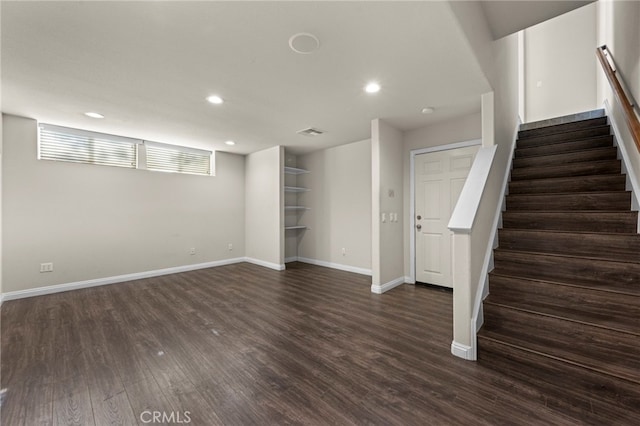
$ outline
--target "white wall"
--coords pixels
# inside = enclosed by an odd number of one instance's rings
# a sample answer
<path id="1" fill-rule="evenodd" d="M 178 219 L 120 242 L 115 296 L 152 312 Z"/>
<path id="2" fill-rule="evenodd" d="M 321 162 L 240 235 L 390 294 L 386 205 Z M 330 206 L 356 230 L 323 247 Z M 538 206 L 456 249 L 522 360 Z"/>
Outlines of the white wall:
<path id="1" fill-rule="evenodd" d="M 281 145 L 247 155 L 245 165 L 245 213 L 246 257 L 253 261 L 275 269 L 284 269 L 284 149 Z M 239 215 L 235 220 L 242 222 Z"/>
<path id="2" fill-rule="evenodd" d="M 403 227 L 404 220 L 403 201 L 403 133 L 382 120 L 377 119 L 372 121 L 372 290 L 377 292 L 384 291 L 394 285 L 404 282 L 404 250 Z M 397 215 L 397 222 L 390 221 L 388 216 L 393 213 Z M 387 217 L 387 221 L 382 223 L 381 218 L 384 213 Z"/>
<path id="3" fill-rule="evenodd" d="M 4 145 L 3 140 L 3 121 L 0 116 L 0 304 L 2 303 L 3 285 L 3 263 L 2 248 L 3 234 L 2 230 L 3 220 L 3 179 L 3 170 L 2 166 L 3 160 L 3 149 Z M 1 100 L 1 93 L 0 95 L 0 102 Z"/>
<path id="4" fill-rule="evenodd" d="M 640 2 L 634 1 L 598 1 L 597 6 L 597 46 L 607 45 L 615 60 L 618 72 L 627 85 L 636 100 L 640 98 L 640 29 Z M 607 80 L 601 70 L 599 62 L 597 66 L 598 88 L 598 103 L 601 104 L 607 96 L 612 94 Z"/>
<path id="5" fill-rule="evenodd" d="M 480 139 L 482 130 L 481 127 L 481 113 L 475 113 L 405 132 L 403 140 L 403 167 L 404 171 L 403 182 L 404 201 L 403 206 L 405 214 L 404 231 L 404 275 L 408 277 L 412 275 L 410 268 L 410 243 L 411 235 L 415 232 L 410 226 L 410 222 L 407 215 L 410 213 L 410 201 L 411 197 L 410 190 L 410 154 L 412 150 L 450 144 L 458 142 Z"/>
<path id="6" fill-rule="evenodd" d="M 598 9 L 598 46 L 606 44 L 612 55 L 616 64 L 618 76 L 621 76 L 632 96 L 637 102 L 640 98 L 640 2 L 634 1 L 601 1 L 597 3 Z M 640 156 L 625 121 L 624 113 L 612 90 L 599 62 L 598 65 L 598 104 L 602 105 L 606 101 L 610 105 L 609 114 L 610 119 L 616 123 L 619 133 L 618 142 L 628 155 L 626 166 L 629 170 L 628 176 L 635 188 L 640 188 Z"/>
<path id="7" fill-rule="evenodd" d="M 298 180 L 299 185 L 312 190 L 299 196 L 300 203 L 312 209 L 301 214 L 300 222 L 310 227 L 299 240 L 298 256 L 345 267 L 371 270 L 371 140 L 365 140 L 298 156 L 297 161 L 298 167 L 309 170 L 309 174 L 299 175 Z M 343 247 L 346 253 L 342 254 Z"/>
<path id="8" fill-rule="evenodd" d="M 3 172 L 2 167 L 3 159 L 3 121 L 0 112 L 0 304 L 2 303 L 3 285 L 3 271 L 2 240 L 3 236 L 2 229 L 2 210 L 3 212 L 2 201 L 3 197 L 2 190 L 2 178 Z M 0 107 L 2 104 L 2 96 L 1 83 L 0 86 Z M 0 57 L 0 82 L 2 81 L 1 72 L 2 67 L 1 64 L 1 54 Z M 2 5 L 0 3 L 0 24 L 2 20 L 1 15 Z M 1 34 L 0 30 L 0 47 L 1 45 Z"/>
<path id="9" fill-rule="evenodd" d="M 525 110 L 525 122 L 536 121 L 594 109 L 597 107 L 596 84 L 596 58 L 594 53 L 596 46 L 596 4 L 592 3 L 525 30 L 524 38 L 525 44 L 525 91 L 526 95 Z"/>
<path id="10" fill-rule="evenodd" d="M 216 177 L 210 177 L 135 170 L 112 167 L 37 160 L 37 123 L 31 119 L 5 115 L 3 119 L 4 152 L 3 161 L 3 290 L 7 292 L 207 262 L 244 256 L 244 212 L 244 157 L 220 153 L 216 155 Z M 40 274 L 39 265 L 44 262 L 54 262 L 54 272 Z M 196 255 L 188 254 L 191 247 L 196 248 Z M 226 250 L 229 243 L 233 244 L 233 251 Z"/>

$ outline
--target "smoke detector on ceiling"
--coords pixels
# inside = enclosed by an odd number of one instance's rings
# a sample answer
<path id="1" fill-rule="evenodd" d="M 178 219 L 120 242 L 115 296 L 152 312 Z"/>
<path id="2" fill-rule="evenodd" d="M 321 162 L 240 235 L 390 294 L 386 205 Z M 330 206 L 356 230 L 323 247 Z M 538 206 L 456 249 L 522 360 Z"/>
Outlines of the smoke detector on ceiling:
<path id="1" fill-rule="evenodd" d="M 299 130 L 297 133 L 301 135 L 308 136 L 317 136 L 321 135 L 326 132 L 315 128 L 307 128 L 305 129 Z"/>

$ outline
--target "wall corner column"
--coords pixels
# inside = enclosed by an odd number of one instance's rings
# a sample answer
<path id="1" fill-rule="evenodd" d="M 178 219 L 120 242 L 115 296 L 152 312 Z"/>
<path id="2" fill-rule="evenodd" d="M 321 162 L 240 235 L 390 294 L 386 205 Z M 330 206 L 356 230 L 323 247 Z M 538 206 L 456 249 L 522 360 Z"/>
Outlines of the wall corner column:
<path id="1" fill-rule="evenodd" d="M 482 146 L 486 148 L 495 145 L 495 122 L 494 118 L 495 114 L 494 105 L 494 91 L 483 94 L 481 97 L 481 108 L 482 130 Z"/>
<path id="2" fill-rule="evenodd" d="M 472 284 L 471 279 L 471 234 L 467 232 L 454 231 L 452 248 L 453 254 L 454 291 L 453 294 L 453 328 L 454 334 L 451 349 L 452 354 L 461 358 L 469 360 L 475 360 L 474 350 L 475 346 L 470 328 L 469 321 L 472 315 L 473 301 L 471 296 L 475 293 L 471 291 Z"/>

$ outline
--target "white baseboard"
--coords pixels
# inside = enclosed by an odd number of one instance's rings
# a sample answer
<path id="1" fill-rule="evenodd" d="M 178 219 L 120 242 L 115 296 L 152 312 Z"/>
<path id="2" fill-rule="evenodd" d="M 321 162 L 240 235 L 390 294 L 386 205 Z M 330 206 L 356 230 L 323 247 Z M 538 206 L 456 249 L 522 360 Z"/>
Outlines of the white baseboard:
<path id="1" fill-rule="evenodd" d="M 246 258 L 234 258 L 203 263 L 180 266 L 123 275 L 87 280 L 23 290 L 2 293 L 1 300 L 12 300 L 56 293 L 79 289 L 112 284 L 153 277 L 202 269 L 227 265 L 244 262 Z"/>
<path id="2" fill-rule="evenodd" d="M 467 345 L 462 344 L 452 340 L 451 349 L 451 353 L 457 357 L 467 360 L 477 360 L 475 355 L 472 347 Z"/>
<path id="3" fill-rule="evenodd" d="M 405 276 L 404 278 L 404 282 L 408 284 L 415 284 L 416 282 L 417 281 L 413 278 L 409 276 Z"/>
<path id="4" fill-rule="evenodd" d="M 257 259 L 249 257 L 244 257 L 243 261 L 260 266 L 279 271 L 281 271 L 285 270 L 285 265 L 283 264 L 278 264 Z"/>
<path id="5" fill-rule="evenodd" d="M 303 257 L 297 257 L 297 261 L 310 264 L 331 268 L 354 273 L 370 276 L 372 275 L 371 269 L 368 269 L 335 263 L 314 259 L 307 258 Z"/>
<path id="6" fill-rule="evenodd" d="M 404 276 L 395 279 L 384 284 L 380 285 L 378 285 L 372 284 L 371 288 L 371 292 L 377 294 L 381 294 L 394 288 L 400 285 L 405 283 L 405 278 Z"/>
<path id="7" fill-rule="evenodd" d="M 284 262 L 285 264 L 287 263 L 294 262 L 298 261 L 298 257 L 296 256 L 292 256 L 294 257 L 289 257 L 285 258 Z"/>
<path id="8" fill-rule="evenodd" d="M 279 271 L 285 270 L 285 264 L 280 265 L 270 262 L 248 257 L 240 257 L 229 259 L 174 267 L 108 277 L 74 282 L 48 286 L 16 291 L 8 292 L 0 294 L 0 305 L 5 301 L 38 296 L 92 287 L 113 284 L 135 280 L 196 270 L 245 262 Z M 305 258 L 294 258 L 298 261 L 371 276 L 371 270 L 309 259 Z M 394 287 L 388 287 L 385 291 Z"/>

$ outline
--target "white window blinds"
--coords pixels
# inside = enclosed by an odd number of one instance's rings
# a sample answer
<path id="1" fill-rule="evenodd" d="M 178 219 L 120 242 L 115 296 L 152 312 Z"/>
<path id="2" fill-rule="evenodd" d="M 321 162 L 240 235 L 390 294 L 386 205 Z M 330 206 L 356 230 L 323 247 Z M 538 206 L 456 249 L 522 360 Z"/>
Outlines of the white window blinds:
<path id="1" fill-rule="evenodd" d="M 212 171 L 211 162 L 212 152 L 190 148 L 145 141 L 146 155 L 146 168 L 150 170 L 205 175 L 211 175 Z"/>
<path id="2" fill-rule="evenodd" d="M 133 168 L 137 168 L 137 151 L 136 146 L 142 142 L 140 140 L 93 132 L 45 124 L 40 124 L 40 133 L 38 155 L 38 159 L 63 161 Z"/>

